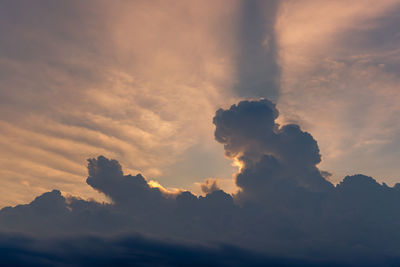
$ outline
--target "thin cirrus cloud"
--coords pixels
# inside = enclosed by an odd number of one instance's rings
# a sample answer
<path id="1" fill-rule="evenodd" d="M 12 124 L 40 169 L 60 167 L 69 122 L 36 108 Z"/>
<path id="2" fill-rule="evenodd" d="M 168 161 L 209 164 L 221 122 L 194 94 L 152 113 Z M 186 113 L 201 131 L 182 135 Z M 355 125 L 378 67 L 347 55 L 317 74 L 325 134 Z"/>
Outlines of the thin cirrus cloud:
<path id="1" fill-rule="evenodd" d="M 222 155 L 221 148 L 213 143 L 209 121 L 217 107 L 228 105 L 241 97 L 266 97 L 278 100 L 280 68 L 277 64 L 276 38 L 273 26 L 279 2 L 245 1 L 219 1 L 210 6 L 197 2 L 139 1 L 129 2 L 119 1 L 111 3 L 104 1 L 90 2 L 72 1 L 58 5 L 49 1 L 34 3 L 26 1 L 21 3 L 1 3 L 1 30 L 7 38 L 2 38 L 0 64 L 2 84 L 0 92 L 1 110 L 1 141 L 0 175 L 7 177 L 2 190 L 7 197 L 0 200 L 1 206 L 28 201 L 37 194 L 58 186 L 66 193 L 74 193 L 88 197 L 102 198 L 84 185 L 77 177 L 85 172 L 80 163 L 86 158 L 101 154 L 118 159 L 132 172 L 140 171 L 148 176 L 158 178 L 170 187 L 198 188 L 195 184 L 207 177 L 217 178 L 233 191 L 235 187 L 230 181 L 235 169 Z M 196 166 L 197 170 L 186 170 L 184 166 Z M 7 190 L 18 185 L 20 190 Z"/>
<path id="2" fill-rule="evenodd" d="M 81 2 L 4 2 L 0 4 L 0 31 L 7 37 L 0 40 L 0 135 L 0 174 L 3 178 L 0 205 L 5 206 L 28 202 L 37 195 L 29 204 L 3 208 L 0 212 L 0 243 L 3 263 L 13 262 L 45 264 L 95 263 L 99 256 L 105 263 L 117 260 L 111 255 L 128 255 L 119 259 L 121 265 L 134 261 L 143 265 L 181 265 L 194 264 L 186 256 L 191 255 L 196 259 L 213 257 L 218 265 L 276 264 L 275 258 L 282 265 L 320 265 L 329 263 L 351 265 L 399 265 L 398 219 L 399 183 L 392 187 L 361 174 L 342 177 L 348 174 L 365 172 L 394 184 L 397 173 L 398 122 L 399 4 L 390 0 L 381 2 L 315 1 L 218 1 L 208 6 L 201 2 L 147 1 Z M 228 107 L 242 97 L 271 99 L 244 101 Z M 86 182 L 82 161 L 90 157 Z M 234 171 L 230 161 L 239 167 L 232 184 L 230 177 Z"/>
<path id="3" fill-rule="evenodd" d="M 132 172 L 140 171 L 172 187 L 194 188 L 205 177 L 218 178 L 234 191 L 230 178 L 234 170 L 228 160 L 221 157 L 221 148 L 213 144 L 209 122 L 214 110 L 233 102 L 239 97 L 265 97 L 277 100 L 281 111 L 280 121 L 299 123 L 317 137 L 324 156 L 320 166 L 333 173 L 332 180 L 337 183 L 347 173 L 365 171 L 393 185 L 397 178 L 398 125 L 398 31 L 398 4 L 394 1 L 381 1 L 370 6 L 362 3 L 299 1 L 276 2 L 246 1 L 218 2 L 211 8 L 198 3 L 170 3 L 159 1 L 116 2 L 111 5 L 105 1 L 96 4 L 74 1 L 60 5 L 49 2 L 37 3 L 2 3 L 1 30 L 7 38 L 1 39 L 1 123 L 1 174 L 4 179 L 1 206 L 29 201 L 35 195 L 57 186 L 67 193 L 76 193 L 83 196 L 102 198 L 86 188 L 79 178 L 85 171 L 80 164 L 85 158 L 101 154 L 118 159 Z"/>
<path id="4" fill-rule="evenodd" d="M 182 3 L 160 1 L 110 2 L 105 1 L 93 2 L 72 1 L 59 5 L 50 1 L 37 2 L 2 2 L 0 30 L 5 37 L 1 41 L 0 67 L 2 84 L 0 92 L 1 110 L 1 175 L 5 180 L 0 193 L 7 198 L 1 199 L 0 206 L 29 201 L 33 196 L 57 186 L 67 193 L 75 193 L 88 197 L 101 197 L 86 189 L 79 179 L 71 178 L 86 173 L 80 162 L 86 158 L 100 154 L 118 158 L 132 171 L 139 170 L 152 177 L 159 177 L 169 173 L 167 167 L 179 160 L 181 154 L 193 145 L 212 139 L 209 120 L 217 107 L 234 98 L 228 89 L 233 82 L 234 23 L 237 11 L 237 2 L 231 2 L 228 6 L 221 2 L 208 7 L 199 3 Z M 214 145 L 204 146 L 204 153 L 213 154 L 218 148 Z M 8 190 L 19 183 L 20 190 Z M 229 166 L 228 162 L 222 158 L 220 162 Z M 171 177 L 171 185 L 178 183 Z M 230 174 L 231 169 L 221 175 Z"/>
<path id="5" fill-rule="evenodd" d="M 399 56 L 399 30 L 400 21 L 397 15 L 400 7 L 398 1 L 360 2 L 337 1 L 333 2 L 319 1 L 289 1 L 282 4 L 276 26 L 278 37 L 280 61 L 282 72 L 281 96 L 278 104 L 282 113 L 282 121 L 293 121 L 299 123 L 314 134 L 318 140 L 324 156 L 321 167 L 333 172 L 333 181 L 338 182 L 348 173 L 367 172 L 386 182 L 395 183 L 398 178 L 398 167 L 394 159 L 398 157 L 398 136 L 400 132 L 398 118 L 399 81 L 397 73 L 400 65 Z"/>

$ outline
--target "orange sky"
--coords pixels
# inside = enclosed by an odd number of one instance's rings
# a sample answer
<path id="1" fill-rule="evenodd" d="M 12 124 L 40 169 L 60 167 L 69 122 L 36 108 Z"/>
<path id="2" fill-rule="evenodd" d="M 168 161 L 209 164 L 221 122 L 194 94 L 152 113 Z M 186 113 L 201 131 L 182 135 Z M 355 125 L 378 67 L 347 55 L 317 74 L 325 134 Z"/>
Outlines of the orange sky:
<path id="1" fill-rule="evenodd" d="M 200 192 L 198 184 L 207 178 L 218 178 L 223 189 L 234 190 L 231 180 L 237 169 L 223 155 L 223 148 L 214 141 L 212 118 L 218 108 L 227 107 L 246 97 L 260 97 L 235 89 L 241 78 L 239 56 L 244 46 L 240 42 L 240 28 L 254 26 L 243 21 L 244 3 L 239 1 L 214 1 L 212 6 L 201 1 L 70 1 L 60 5 L 45 1 L 41 4 L 30 2 L 24 7 L 14 3 L 2 3 L 0 30 L 5 37 L 0 42 L 0 74 L 2 82 L 0 89 L 0 172 L 2 181 L 0 206 L 30 201 L 36 195 L 57 187 L 67 194 L 104 199 L 85 184 L 87 158 L 102 155 L 117 159 L 128 173 L 141 173 L 168 188 L 185 188 Z M 297 122 L 319 142 L 323 159 L 320 167 L 332 173 L 335 183 L 345 175 L 362 172 L 392 184 L 396 182 L 400 170 L 397 165 L 400 127 L 399 88 L 400 38 L 398 13 L 399 1 L 320 1 L 281 1 L 272 13 L 269 5 L 260 6 L 259 19 L 272 23 L 271 29 L 260 37 L 267 52 L 275 55 L 280 68 L 278 105 L 282 122 Z M 253 34 L 260 34 L 249 29 L 243 28 Z M 270 96 L 268 87 L 264 96 Z"/>

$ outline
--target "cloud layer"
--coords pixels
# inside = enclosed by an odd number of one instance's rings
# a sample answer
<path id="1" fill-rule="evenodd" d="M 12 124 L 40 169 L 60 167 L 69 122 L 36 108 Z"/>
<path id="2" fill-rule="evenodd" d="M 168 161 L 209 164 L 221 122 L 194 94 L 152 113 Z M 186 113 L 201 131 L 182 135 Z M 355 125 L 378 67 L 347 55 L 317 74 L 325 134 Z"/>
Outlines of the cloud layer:
<path id="1" fill-rule="evenodd" d="M 105 238 L 89 236 L 51 240 L 45 239 L 34 239 L 24 236 L 23 235 L 0 235 L 0 264 L 7 266 L 66 266 L 70 265 L 77 266 L 191 266 L 280 266 L 316 266 L 327 263 L 327 261 L 319 261 L 295 260 L 272 257 L 231 246 L 222 244 L 202 245 L 146 238 L 139 235 L 122 236 L 111 238 Z"/>
<path id="2" fill-rule="evenodd" d="M 244 97 L 265 97 L 273 99 L 281 111 L 280 122 L 299 124 L 317 138 L 324 158 L 319 167 L 332 170 L 331 180 L 337 184 L 346 173 L 354 173 L 366 170 L 379 180 L 393 185 L 398 177 L 399 115 L 398 71 L 399 67 L 399 6 L 396 0 L 357 2 L 337 1 L 328 3 L 321 1 L 219 1 L 210 6 L 201 2 L 147 1 L 86 1 L 74 1 L 57 6 L 51 1 L 36 3 L 29 1 L 1 3 L 0 45 L 0 174 L 2 181 L 0 207 L 28 202 L 36 195 L 57 187 L 63 192 L 102 199 L 87 187 L 81 178 L 86 171 L 82 163 L 86 158 L 101 155 L 118 159 L 128 172 L 154 177 L 170 187 L 183 187 L 193 190 L 193 184 L 207 177 L 219 178 L 226 181 L 234 171 L 223 157 L 219 146 L 212 142 L 212 126 L 208 120 L 217 108 L 226 107 Z"/>
<path id="3" fill-rule="evenodd" d="M 399 114 L 398 104 L 399 36 L 398 1 L 389 0 L 372 3 L 311 1 L 219 1 L 208 6 L 201 2 L 151 1 L 95 1 L 71 1 L 61 4 L 45 0 L 39 4 L 29 1 L 0 3 L 0 43 L 0 175 L 2 179 L 0 206 L 26 202 L 39 194 L 31 203 L 2 209 L 0 213 L 0 251 L 4 265 L 16 260 L 39 265 L 79 262 L 91 264 L 114 261 L 123 254 L 121 265 L 131 261 L 145 265 L 176 265 L 195 264 L 187 255 L 202 263 L 204 258 L 213 257 L 218 265 L 257 265 L 262 262 L 297 264 L 325 263 L 398 265 L 400 247 L 398 204 L 400 198 L 399 183 L 392 187 L 360 174 L 343 177 L 350 169 L 352 173 L 367 170 L 381 180 L 384 175 L 393 184 L 398 174 Z M 232 171 L 215 143 L 210 145 L 212 139 L 210 117 L 219 106 L 214 118 L 215 138 L 224 147 L 225 155 L 240 169 L 233 179 L 239 191 L 229 194 L 224 184 Z M 198 196 L 193 191 L 165 188 L 146 176 L 171 186 L 189 188 L 196 182 L 205 196 Z M 226 109 L 240 97 L 253 98 L 265 97 L 277 102 L 282 115 L 269 100 L 243 101 Z M 88 175 L 85 185 L 83 159 L 92 157 L 88 162 Z"/>
<path id="4" fill-rule="evenodd" d="M 235 97 L 231 91 L 234 73 L 233 52 L 235 33 L 233 29 L 237 15 L 237 2 L 233 0 L 229 6 L 221 2 L 208 6 L 200 2 L 150 1 L 71 1 L 59 5 L 47 0 L 38 3 L 28 1 L 0 3 L 0 33 L 3 37 L 0 42 L 0 157 L 0 174 L 3 178 L 2 182 L 0 207 L 28 201 L 34 196 L 55 187 L 63 191 L 88 197 L 99 197 L 86 187 L 80 177 L 86 173 L 81 161 L 100 154 L 119 159 L 130 172 L 140 171 L 152 177 L 162 177 L 175 162 L 179 161 L 185 151 L 196 144 L 203 148 L 203 153 L 212 159 L 218 147 L 212 143 L 212 127 L 209 120 L 216 108 L 230 102 Z M 180 177 L 175 177 L 171 174 L 168 182 L 173 186 L 179 183 Z M 189 185 L 204 179 L 191 173 Z M 208 175 L 230 175 L 229 171 L 217 172 Z"/>
<path id="5" fill-rule="evenodd" d="M 385 181 L 392 185 L 398 181 L 398 166 L 397 161 L 399 148 L 399 100 L 400 96 L 398 71 L 400 66 L 399 37 L 400 20 L 398 15 L 400 8 L 399 1 L 385 0 L 378 3 L 371 1 L 356 2 L 332 1 L 283 1 L 276 22 L 276 28 L 279 50 L 280 65 L 282 70 L 281 88 L 278 106 L 282 114 L 280 122 L 294 122 L 311 132 L 318 141 L 324 157 L 320 167 L 332 170 L 332 181 L 338 183 L 348 172 L 368 172 L 377 178 L 380 182 Z"/>
<path id="6" fill-rule="evenodd" d="M 373 178 L 362 175 L 347 176 L 336 187 L 326 180 L 326 173 L 319 170 L 316 165 L 321 161 L 317 143 L 309 133 L 302 131 L 298 125 L 277 125 L 278 112 L 274 104 L 266 100 L 255 101 L 243 101 L 226 109 L 218 110 L 214 118 L 216 140 L 224 145 L 226 155 L 240 162 L 241 167 L 235 181 L 240 189 L 236 194 L 227 194 L 210 181 L 203 184 L 207 193 L 205 197 L 195 195 L 188 191 L 171 193 L 151 186 L 142 175 L 124 175 L 120 163 L 101 156 L 89 160 L 87 184 L 110 198 L 111 203 L 100 203 L 71 196 L 64 197 L 57 189 L 41 195 L 29 204 L 5 208 L 0 211 L 0 226 L 3 231 L 27 234 L 42 238 L 53 238 L 90 235 L 108 238 L 123 234 L 139 233 L 151 238 L 168 239 L 199 244 L 226 244 L 243 249 L 248 249 L 279 258 L 334 262 L 352 264 L 375 264 L 380 261 L 395 262 L 399 260 L 399 222 L 398 204 L 400 200 L 400 190 L 398 185 L 391 187 L 376 182 Z"/>

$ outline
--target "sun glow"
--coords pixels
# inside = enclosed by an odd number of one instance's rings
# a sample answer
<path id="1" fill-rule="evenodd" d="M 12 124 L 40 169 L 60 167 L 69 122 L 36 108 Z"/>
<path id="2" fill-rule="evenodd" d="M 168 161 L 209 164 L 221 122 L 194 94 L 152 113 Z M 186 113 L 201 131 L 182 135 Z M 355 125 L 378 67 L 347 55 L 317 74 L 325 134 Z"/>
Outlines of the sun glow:
<path id="1" fill-rule="evenodd" d="M 168 189 L 163 186 L 158 182 L 154 180 L 150 180 L 146 182 L 148 183 L 148 185 L 152 188 L 158 188 L 164 195 L 169 196 L 174 196 L 183 190 L 180 189 L 174 188 L 168 188 Z"/>
<path id="2" fill-rule="evenodd" d="M 238 159 L 240 158 L 238 157 L 234 157 L 236 158 L 233 158 L 232 166 L 238 167 L 239 172 L 241 172 L 244 167 L 244 163 Z"/>

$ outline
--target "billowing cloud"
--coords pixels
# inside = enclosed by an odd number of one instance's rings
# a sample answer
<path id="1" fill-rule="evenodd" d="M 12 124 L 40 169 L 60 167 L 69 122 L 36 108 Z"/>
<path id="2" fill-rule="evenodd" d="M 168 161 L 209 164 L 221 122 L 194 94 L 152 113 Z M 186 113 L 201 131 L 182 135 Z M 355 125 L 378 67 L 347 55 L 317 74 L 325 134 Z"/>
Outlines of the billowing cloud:
<path id="1" fill-rule="evenodd" d="M 301 130 L 298 125 L 291 124 L 280 127 L 274 120 L 279 116 L 274 104 L 267 100 L 260 101 L 243 101 L 227 110 L 218 110 L 214 119 L 216 140 L 225 145 L 226 155 L 236 159 L 243 164 L 240 172 L 236 178 L 237 185 L 242 188 L 245 194 L 249 190 L 249 195 L 254 196 L 256 190 L 260 196 L 265 194 L 264 190 L 269 187 L 269 182 L 276 191 L 274 184 L 282 183 L 286 186 L 303 187 L 313 191 L 326 191 L 333 186 L 324 179 L 321 173 L 316 166 L 321 160 L 317 143 L 310 134 Z"/>
<path id="2" fill-rule="evenodd" d="M 362 175 L 347 176 L 342 182 L 335 186 L 325 179 L 327 172 L 322 172 L 315 166 L 321 161 L 317 143 L 309 133 L 302 131 L 298 125 L 278 125 L 275 121 L 279 115 L 275 105 L 267 100 L 254 101 L 243 101 L 226 109 L 218 110 L 214 118 L 216 140 L 224 145 L 228 156 L 240 162 L 242 166 L 236 176 L 236 182 L 240 190 L 234 194 L 227 194 L 216 186 L 215 181 L 210 180 L 204 184 L 206 196 L 197 196 L 187 190 L 168 195 L 157 187 L 152 187 L 142 175 L 125 175 L 119 162 L 101 156 L 89 160 L 87 184 L 109 197 L 110 203 L 102 203 L 71 196 L 64 196 L 57 189 L 43 194 L 29 204 L 5 208 L 0 211 L 0 229 L 4 232 L 13 232 L 51 240 L 62 236 L 77 237 L 84 235 L 102 236 L 99 242 L 106 238 L 140 233 L 152 244 L 151 238 L 174 240 L 199 244 L 225 244 L 241 249 L 253 250 L 264 255 L 292 260 L 304 260 L 316 263 L 323 261 L 347 264 L 375 264 L 383 260 L 395 264 L 400 260 L 398 236 L 399 227 L 397 222 L 400 218 L 397 209 L 400 198 L 399 186 L 390 187 L 385 184 L 380 184 L 370 177 Z M 225 256 L 218 248 L 211 253 Z M 141 249 L 132 244 L 132 253 Z M 49 250 L 50 254 L 59 255 L 57 251 Z"/>

